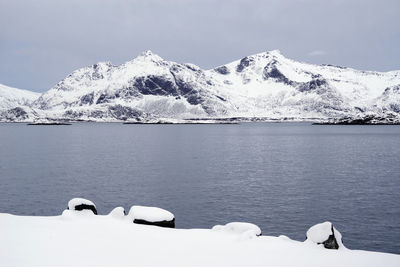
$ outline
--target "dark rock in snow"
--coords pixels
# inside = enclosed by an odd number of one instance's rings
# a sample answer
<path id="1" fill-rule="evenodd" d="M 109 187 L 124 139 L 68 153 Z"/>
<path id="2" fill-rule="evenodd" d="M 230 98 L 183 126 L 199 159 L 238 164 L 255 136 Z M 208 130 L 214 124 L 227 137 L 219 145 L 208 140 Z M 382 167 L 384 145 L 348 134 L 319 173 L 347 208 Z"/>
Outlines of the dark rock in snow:
<path id="1" fill-rule="evenodd" d="M 37 122 L 29 123 L 26 125 L 35 126 L 61 126 L 72 125 L 71 123 L 63 122 L 54 122 L 48 121 L 50 122 Z"/>
<path id="2" fill-rule="evenodd" d="M 301 92 L 305 92 L 314 90 L 327 84 L 327 81 L 324 79 L 315 79 L 308 82 L 302 83 L 301 84 L 298 89 Z"/>
<path id="3" fill-rule="evenodd" d="M 152 225 L 162 227 L 171 228 L 175 228 L 175 219 L 174 219 L 170 221 L 160 221 L 152 222 L 144 220 L 138 219 L 134 219 L 133 223 L 139 224 Z"/>
<path id="4" fill-rule="evenodd" d="M 119 105 L 109 106 L 109 110 L 111 114 L 111 115 L 117 119 L 122 120 L 126 120 L 129 118 L 137 118 L 143 115 L 144 114 L 140 111 L 136 109 Z"/>
<path id="5" fill-rule="evenodd" d="M 136 206 L 132 206 L 129 212 L 128 217 L 134 222 L 132 223 L 141 224 L 158 226 L 160 227 L 175 228 L 175 218 L 173 214 L 167 210 L 155 207 Z"/>
<path id="6" fill-rule="evenodd" d="M 338 119 L 325 122 L 322 122 L 314 123 L 314 125 L 400 125 L 400 118 L 397 116 L 393 114 L 386 114 L 382 116 L 372 115 L 366 115 L 362 117 L 345 117 Z"/>
<path id="7" fill-rule="evenodd" d="M 279 82 L 290 85 L 291 83 L 292 85 L 292 81 L 291 81 L 281 72 L 278 69 L 275 65 L 273 61 L 272 63 L 269 64 L 264 68 L 263 75 L 264 80 L 271 79 L 273 79 Z"/>
<path id="8" fill-rule="evenodd" d="M 86 199 L 80 198 L 72 198 L 68 203 L 68 208 L 66 209 L 79 211 L 86 210 L 91 210 L 96 216 L 97 214 L 97 210 L 95 204 L 91 201 Z"/>
<path id="9" fill-rule="evenodd" d="M 1 116 L 2 116 L 7 120 L 12 121 L 25 120 L 29 118 L 29 116 L 27 112 L 22 108 L 21 107 L 17 107 L 15 108 L 9 109 L 3 112 L 2 112 Z"/>
<path id="10" fill-rule="evenodd" d="M 133 86 L 137 88 L 140 93 L 144 95 L 154 95 L 169 96 L 167 95 L 177 96 L 178 94 L 177 89 L 173 82 L 173 81 L 170 80 L 161 76 L 156 76 L 151 75 L 151 76 L 142 77 L 138 77 L 134 83 Z"/>
<path id="11" fill-rule="evenodd" d="M 221 66 L 214 69 L 214 70 L 219 73 L 225 75 L 229 74 L 230 73 L 228 68 L 225 66 Z"/>
<path id="12" fill-rule="evenodd" d="M 94 95 L 93 91 L 92 93 L 85 95 L 81 97 L 81 101 L 80 105 L 82 105 L 89 104 L 89 105 L 93 104 Z"/>
<path id="13" fill-rule="evenodd" d="M 332 229 L 332 234 L 330 235 L 328 239 L 321 243 L 323 244 L 325 248 L 330 249 L 338 249 L 339 247 L 339 246 L 334 234 L 333 225 L 332 226 L 331 231 Z"/>
<path id="14" fill-rule="evenodd" d="M 95 207 L 93 205 L 83 204 L 79 204 L 81 205 L 76 205 L 74 208 L 74 210 L 80 211 L 83 210 L 92 210 L 94 214 L 98 215 L 97 214 L 97 211 Z"/>
<path id="15" fill-rule="evenodd" d="M 244 57 L 246 58 L 241 59 L 240 63 L 237 65 L 236 70 L 238 72 L 242 72 L 246 67 L 250 66 L 251 62 L 254 61 L 254 60 L 249 57 Z"/>
<path id="16" fill-rule="evenodd" d="M 106 94 L 107 93 L 102 93 L 98 98 L 96 102 L 96 104 L 108 103 L 111 99 L 115 99 L 115 96 Z"/>
<path id="17" fill-rule="evenodd" d="M 339 231 L 336 230 L 331 222 L 325 222 L 323 223 L 317 224 L 313 226 L 308 230 L 306 235 L 307 237 L 307 241 L 313 242 L 314 243 L 320 245 L 322 244 L 325 248 L 330 249 L 339 249 L 340 247 L 344 247 L 342 241 L 342 237 Z"/>

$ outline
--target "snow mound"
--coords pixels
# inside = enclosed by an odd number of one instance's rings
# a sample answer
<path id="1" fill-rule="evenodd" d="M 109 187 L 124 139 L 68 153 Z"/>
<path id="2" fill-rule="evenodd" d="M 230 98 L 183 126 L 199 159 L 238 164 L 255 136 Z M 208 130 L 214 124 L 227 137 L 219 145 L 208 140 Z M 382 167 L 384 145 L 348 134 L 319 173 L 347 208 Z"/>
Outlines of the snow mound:
<path id="1" fill-rule="evenodd" d="M 63 211 L 61 217 L 60 215 L 60 219 L 67 221 L 76 220 L 91 220 L 89 219 L 95 216 L 98 216 L 94 214 L 92 210 L 87 209 L 76 211 L 78 210 L 73 210 L 67 209 Z"/>
<path id="2" fill-rule="evenodd" d="M 71 210 L 79 211 L 86 210 L 90 210 L 95 214 L 97 215 L 97 210 L 95 205 L 92 201 L 82 198 L 72 198 L 68 203 L 68 209 Z"/>
<path id="3" fill-rule="evenodd" d="M 156 207 L 136 206 L 136 205 L 131 207 L 128 216 L 134 223 L 152 225 L 174 228 L 175 226 L 175 219 L 174 215 L 170 212 L 164 209 Z"/>
<path id="4" fill-rule="evenodd" d="M 114 218 L 120 219 L 125 217 L 125 209 L 122 207 L 117 207 L 113 209 L 109 214 L 109 216 L 110 216 Z"/>
<path id="5" fill-rule="evenodd" d="M 225 225 L 217 225 L 212 228 L 212 230 L 216 231 L 220 231 L 232 233 L 237 234 L 241 234 L 253 236 L 261 236 L 262 234 L 261 229 L 256 225 L 251 223 L 243 222 L 232 222 Z"/>
<path id="6" fill-rule="evenodd" d="M 323 247 L 330 249 L 334 249 L 345 248 L 342 242 L 342 237 L 341 233 L 334 228 L 332 223 L 327 221 L 323 223 L 317 224 L 313 226 L 308 230 L 306 234 L 307 238 L 306 242 L 311 242 L 319 245 L 321 244 L 325 246 Z"/>
<path id="7" fill-rule="evenodd" d="M 278 238 L 280 238 L 280 239 L 288 241 L 292 241 L 293 240 L 288 237 L 289 236 L 283 235 L 279 235 Z"/>

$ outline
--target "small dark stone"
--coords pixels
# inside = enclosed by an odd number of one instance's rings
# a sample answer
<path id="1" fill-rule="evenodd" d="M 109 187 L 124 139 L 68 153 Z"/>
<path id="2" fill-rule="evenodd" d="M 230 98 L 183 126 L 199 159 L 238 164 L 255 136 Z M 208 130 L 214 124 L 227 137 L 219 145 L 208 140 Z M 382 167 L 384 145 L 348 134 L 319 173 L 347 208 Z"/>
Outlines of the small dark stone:
<path id="1" fill-rule="evenodd" d="M 225 102 L 228 101 L 226 99 L 222 97 L 217 95 L 216 97 L 221 100 Z"/>

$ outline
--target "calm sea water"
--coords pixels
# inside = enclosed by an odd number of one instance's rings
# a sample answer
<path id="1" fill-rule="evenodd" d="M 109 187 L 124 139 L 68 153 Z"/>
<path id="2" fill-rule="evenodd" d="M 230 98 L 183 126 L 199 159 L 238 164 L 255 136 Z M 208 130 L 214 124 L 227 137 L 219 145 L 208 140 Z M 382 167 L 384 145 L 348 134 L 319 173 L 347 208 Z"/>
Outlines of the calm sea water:
<path id="1" fill-rule="evenodd" d="M 210 228 L 214 225 L 235 221 L 246 221 L 259 225 L 265 235 L 277 235 L 284 234 L 296 240 L 304 240 L 306 231 L 312 225 L 328 220 L 332 221 L 337 229 L 342 232 L 344 244 L 353 249 L 361 249 L 400 253 L 400 126 L 313 126 L 308 123 L 246 123 L 238 125 L 127 125 L 112 123 L 80 123 L 69 126 L 27 126 L 23 124 L 0 124 L 0 212 L 24 215 L 59 215 L 66 207 L 68 200 L 74 197 L 88 198 L 96 203 L 100 214 L 106 214 L 116 206 L 147 205 L 165 208 L 175 213 L 177 228 Z"/>

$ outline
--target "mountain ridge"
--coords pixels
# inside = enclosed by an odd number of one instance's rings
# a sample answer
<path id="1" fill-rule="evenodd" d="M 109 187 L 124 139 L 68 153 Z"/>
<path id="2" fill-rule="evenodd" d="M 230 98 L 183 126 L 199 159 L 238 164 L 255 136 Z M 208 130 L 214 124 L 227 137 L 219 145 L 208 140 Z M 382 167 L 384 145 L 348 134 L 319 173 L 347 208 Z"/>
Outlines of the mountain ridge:
<path id="1" fill-rule="evenodd" d="M 191 63 L 180 63 L 165 60 L 148 49 L 135 58 L 120 65 L 114 65 L 110 62 L 101 62 L 75 70 L 64 79 L 29 103 L 22 104 L 18 101 L 13 107 L 3 108 L 0 114 L 0 121 L 11 121 L 7 115 L 12 108 L 21 108 L 27 115 L 19 119 L 15 117 L 12 121 L 30 121 L 44 118 L 54 120 L 113 121 L 144 121 L 162 118 L 166 119 L 251 117 L 266 117 L 276 119 L 283 119 L 289 117 L 293 119 L 329 119 L 366 114 L 382 115 L 387 113 L 399 115 L 400 85 L 400 71 L 381 72 L 371 71 L 359 71 L 351 68 L 328 65 L 316 65 L 292 60 L 284 57 L 278 49 L 251 55 L 211 69 L 205 70 Z"/>

